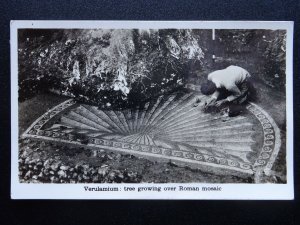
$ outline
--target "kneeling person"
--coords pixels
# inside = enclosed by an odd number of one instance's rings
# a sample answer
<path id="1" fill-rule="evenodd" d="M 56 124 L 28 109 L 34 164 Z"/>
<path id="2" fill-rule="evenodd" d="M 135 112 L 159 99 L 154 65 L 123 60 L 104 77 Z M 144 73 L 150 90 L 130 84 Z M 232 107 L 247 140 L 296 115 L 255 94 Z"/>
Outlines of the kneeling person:
<path id="1" fill-rule="evenodd" d="M 219 107 L 225 105 L 229 105 L 229 109 L 228 116 L 235 116 L 239 114 L 242 110 L 241 105 L 247 101 L 249 96 L 249 82 L 250 74 L 244 69 L 240 67 L 232 65 L 222 70 L 218 70 L 213 72 L 208 75 L 208 81 L 201 86 L 201 92 L 206 95 L 210 95 L 205 104 L 205 108 L 212 107 L 210 106 Z"/>

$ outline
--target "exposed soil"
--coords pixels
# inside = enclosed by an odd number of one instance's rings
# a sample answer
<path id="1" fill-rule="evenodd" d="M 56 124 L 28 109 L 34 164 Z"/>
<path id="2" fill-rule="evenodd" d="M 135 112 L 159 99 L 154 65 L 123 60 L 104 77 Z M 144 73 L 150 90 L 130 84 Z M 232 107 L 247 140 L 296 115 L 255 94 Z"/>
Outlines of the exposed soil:
<path id="1" fill-rule="evenodd" d="M 19 133 L 20 135 L 38 118 L 50 109 L 54 107 L 69 98 L 61 96 L 59 96 L 49 93 L 47 94 L 41 94 L 37 95 L 30 99 L 22 102 L 19 102 L 19 110 L 18 108 L 19 114 L 18 112 L 19 118 Z"/>

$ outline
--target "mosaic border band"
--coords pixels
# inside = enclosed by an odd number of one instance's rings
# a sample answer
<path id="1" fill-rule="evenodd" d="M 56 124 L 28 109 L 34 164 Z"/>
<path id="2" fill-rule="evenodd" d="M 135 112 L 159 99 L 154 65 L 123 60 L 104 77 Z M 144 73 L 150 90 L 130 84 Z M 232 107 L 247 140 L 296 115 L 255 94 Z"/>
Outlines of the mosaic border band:
<path id="1" fill-rule="evenodd" d="M 281 139 L 280 130 L 275 122 L 268 113 L 265 112 L 262 108 L 257 105 L 253 103 L 250 103 L 247 107 L 248 110 L 256 116 L 256 117 L 260 122 L 263 128 L 264 137 L 263 146 L 261 150 L 260 154 L 254 165 L 254 168 L 264 167 L 264 171 L 266 175 L 269 175 L 273 165 L 279 152 L 281 145 Z"/>

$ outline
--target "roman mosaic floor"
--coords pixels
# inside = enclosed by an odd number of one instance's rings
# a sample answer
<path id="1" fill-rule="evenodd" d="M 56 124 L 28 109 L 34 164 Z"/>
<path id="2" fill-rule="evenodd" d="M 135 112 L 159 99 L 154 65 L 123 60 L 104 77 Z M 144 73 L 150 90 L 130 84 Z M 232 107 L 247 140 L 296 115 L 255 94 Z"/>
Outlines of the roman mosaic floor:
<path id="1" fill-rule="evenodd" d="M 101 109 L 97 107 L 79 103 L 71 99 L 60 104 L 50 110 L 35 121 L 22 136 L 23 137 L 84 146 L 96 149 L 102 149 L 152 158 L 156 160 L 169 160 L 193 166 L 204 166 L 212 168 L 219 168 L 230 171 L 236 171 L 248 174 L 252 174 L 259 170 L 268 174 L 271 170 L 281 145 L 280 131 L 273 119 L 260 107 L 253 103 L 249 103 L 246 107 L 246 112 L 236 117 L 229 117 L 223 113 L 208 113 L 203 111 L 203 96 L 196 96 L 192 93 L 188 94 L 178 93 L 173 95 L 161 96 L 134 109 L 116 110 Z M 194 107 L 196 97 L 202 99 L 198 106 Z"/>

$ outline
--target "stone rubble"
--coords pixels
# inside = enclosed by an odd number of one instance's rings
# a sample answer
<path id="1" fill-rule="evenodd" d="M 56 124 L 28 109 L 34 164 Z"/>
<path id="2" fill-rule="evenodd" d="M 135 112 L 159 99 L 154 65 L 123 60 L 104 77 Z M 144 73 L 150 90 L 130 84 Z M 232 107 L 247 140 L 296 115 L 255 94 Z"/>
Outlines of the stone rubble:
<path id="1" fill-rule="evenodd" d="M 56 157 L 43 159 L 43 152 L 39 149 L 32 150 L 32 152 L 28 146 L 24 148 L 20 147 L 19 172 L 19 177 L 21 182 L 34 183 L 120 183 L 124 182 L 129 183 L 139 183 L 141 180 L 141 176 L 136 172 L 124 170 L 117 170 L 103 163 L 98 166 L 94 166 L 80 162 L 73 164 L 67 162 L 63 162 Z M 104 151 L 99 151 L 96 156 L 100 161 L 104 159 L 111 160 L 120 160 L 122 156 L 119 154 L 107 153 Z"/>

